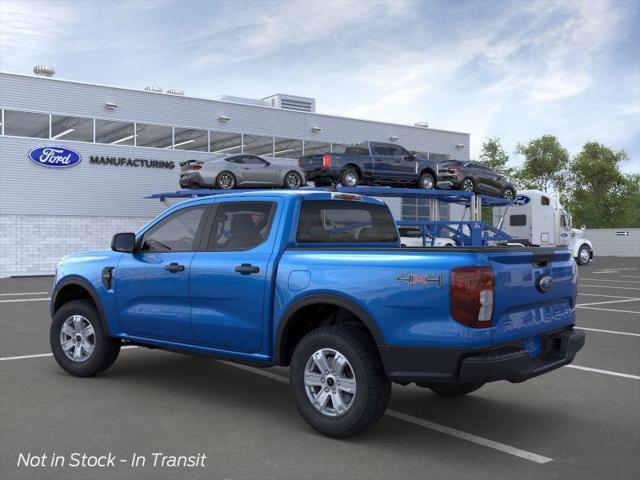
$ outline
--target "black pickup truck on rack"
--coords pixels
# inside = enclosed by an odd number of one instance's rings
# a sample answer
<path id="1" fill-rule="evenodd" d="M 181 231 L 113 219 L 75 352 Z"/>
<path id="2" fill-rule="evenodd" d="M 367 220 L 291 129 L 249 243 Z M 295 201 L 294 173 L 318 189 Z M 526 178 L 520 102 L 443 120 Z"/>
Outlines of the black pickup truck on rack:
<path id="1" fill-rule="evenodd" d="M 437 163 L 407 150 L 400 145 L 375 142 L 364 142 L 347 147 L 343 154 L 329 153 L 306 156 L 299 160 L 299 165 L 305 172 L 307 181 L 313 181 L 316 186 L 326 186 L 337 183 L 347 187 L 369 184 L 370 185 L 413 186 L 424 189 L 435 189 L 438 170 Z"/>

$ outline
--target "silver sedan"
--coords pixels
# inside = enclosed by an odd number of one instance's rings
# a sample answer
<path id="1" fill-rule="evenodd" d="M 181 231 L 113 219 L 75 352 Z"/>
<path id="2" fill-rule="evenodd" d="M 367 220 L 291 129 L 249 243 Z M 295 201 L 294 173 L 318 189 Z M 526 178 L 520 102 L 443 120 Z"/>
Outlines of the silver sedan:
<path id="1" fill-rule="evenodd" d="M 237 155 L 221 155 L 209 160 L 200 161 L 192 160 L 180 163 L 181 169 L 180 184 L 181 188 L 210 188 L 231 189 L 235 187 L 270 187 L 299 188 L 306 184 L 304 171 L 298 167 L 296 160 L 280 158 L 263 158 L 258 156 L 245 154 Z"/>

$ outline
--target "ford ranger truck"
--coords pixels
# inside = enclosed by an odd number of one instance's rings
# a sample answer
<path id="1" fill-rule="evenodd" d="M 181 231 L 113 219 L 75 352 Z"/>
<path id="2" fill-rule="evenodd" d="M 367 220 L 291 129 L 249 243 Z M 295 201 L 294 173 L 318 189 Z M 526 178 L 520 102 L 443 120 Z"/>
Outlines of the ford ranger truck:
<path id="1" fill-rule="evenodd" d="M 570 363 L 584 344 L 584 331 L 575 330 L 576 265 L 567 249 L 512 247 L 401 248 L 398 233 L 388 207 L 377 199 L 336 192 L 297 190 L 224 194 L 185 201 L 172 207 L 135 233 L 116 233 L 109 250 L 73 254 L 63 258 L 57 267 L 51 303 L 50 345 L 57 363 L 70 374 L 83 377 L 99 374 L 114 364 L 123 343 L 158 348 L 261 366 L 289 366 L 291 390 L 301 416 L 316 430 L 331 437 L 347 437 L 370 427 L 385 413 L 391 393 L 391 383 L 414 383 L 447 397 L 465 395 L 492 381 L 522 382 Z"/>
<path id="2" fill-rule="evenodd" d="M 315 186 L 326 186 L 339 183 L 343 186 L 350 187 L 367 184 L 413 187 L 425 189 L 435 189 L 438 172 L 438 163 L 408 151 L 399 145 L 386 143 L 372 142 L 365 142 L 346 147 L 345 154 L 329 153 L 306 156 L 299 160 L 299 166 L 304 170 L 307 181 L 313 181 Z"/>

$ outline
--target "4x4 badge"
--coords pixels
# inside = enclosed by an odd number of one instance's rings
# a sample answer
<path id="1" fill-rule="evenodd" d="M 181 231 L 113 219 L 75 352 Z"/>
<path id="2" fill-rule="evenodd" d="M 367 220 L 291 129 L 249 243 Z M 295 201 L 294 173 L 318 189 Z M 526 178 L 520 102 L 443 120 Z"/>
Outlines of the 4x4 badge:
<path id="1" fill-rule="evenodd" d="M 442 274 L 426 274 L 406 273 L 402 273 L 397 276 L 397 281 L 406 282 L 408 283 L 408 286 L 412 286 L 421 284 L 425 285 L 434 283 L 439 289 L 442 285 Z"/>

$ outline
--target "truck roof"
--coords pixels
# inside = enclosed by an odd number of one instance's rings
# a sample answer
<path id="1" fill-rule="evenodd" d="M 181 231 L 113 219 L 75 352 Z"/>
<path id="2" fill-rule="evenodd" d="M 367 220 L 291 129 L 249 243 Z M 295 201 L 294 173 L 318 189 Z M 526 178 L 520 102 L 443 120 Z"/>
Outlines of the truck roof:
<path id="1" fill-rule="evenodd" d="M 326 191 L 308 190 L 298 189 L 296 190 L 264 190 L 242 191 L 233 192 L 189 199 L 179 203 L 179 206 L 211 203 L 216 199 L 227 199 L 263 197 L 290 198 L 295 197 L 299 197 L 305 200 L 355 200 L 355 197 L 359 197 L 358 201 L 362 201 L 375 204 L 385 205 L 385 203 L 378 199 L 373 197 L 362 195 L 347 193 Z"/>

